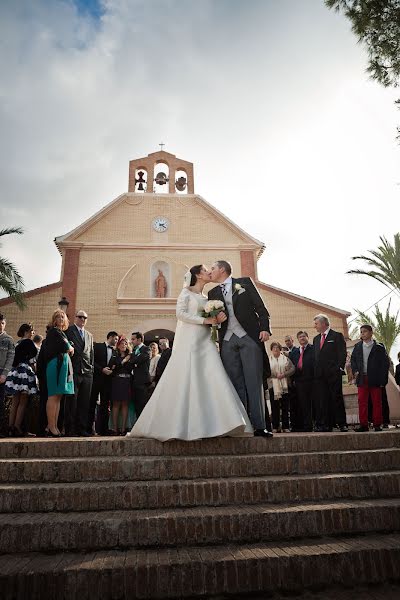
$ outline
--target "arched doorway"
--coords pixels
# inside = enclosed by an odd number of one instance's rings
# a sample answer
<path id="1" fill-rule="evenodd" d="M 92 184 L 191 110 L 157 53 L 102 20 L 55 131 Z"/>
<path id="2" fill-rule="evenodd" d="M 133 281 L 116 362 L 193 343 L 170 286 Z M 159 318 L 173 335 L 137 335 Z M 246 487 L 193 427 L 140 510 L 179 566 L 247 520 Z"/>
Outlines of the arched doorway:
<path id="1" fill-rule="evenodd" d="M 165 329 L 156 329 L 145 332 L 144 336 L 145 340 L 145 344 L 148 345 L 152 342 L 158 343 L 160 338 L 166 338 L 170 341 L 170 345 L 172 348 L 175 332 Z"/>

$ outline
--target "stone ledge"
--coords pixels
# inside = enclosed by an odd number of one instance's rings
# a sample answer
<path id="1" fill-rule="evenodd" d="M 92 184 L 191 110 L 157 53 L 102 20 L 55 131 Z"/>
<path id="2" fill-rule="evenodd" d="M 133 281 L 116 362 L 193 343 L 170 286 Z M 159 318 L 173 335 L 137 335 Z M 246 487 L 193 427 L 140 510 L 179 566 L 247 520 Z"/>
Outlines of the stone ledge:
<path id="1" fill-rule="evenodd" d="M 4 555 L 0 558 L 0 583 L 4 600 L 42 599 L 45 588 L 46 599 L 95 600 L 99 598 L 131 599 L 136 598 L 169 598 L 268 591 L 298 591 L 316 586 L 365 584 L 399 580 L 400 548 L 400 535 L 382 535 L 304 540 L 298 543 L 288 542 L 205 547 L 189 547 L 181 549 L 114 551 L 79 554 L 66 553 L 53 555 L 38 554 Z"/>
<path id="2" fill-rule="evenodd" d="M 394 471 L 363 473 L 339 473 L 327 475 L 306 475 L 250 477 L 233 478 L 135 482 L 103 482 L 0 484 L 0 513 L 99 511 L 140 509 L 215 506 L 268 503 L 290 502 L 319 501 L 330 501 L 334 499 L 368 499 L 382 497 L 400 497 L 400 470 Z"/>
<path id="3" fill-rule="evenodd" d="M 38 459 L 20 459 L 8 460 L 0 459 L 0 482 L 66 482 L 89 481 L 140 481 L 180 479 L 217 478 L 251 476 L 346 472 L 389 470 L 400 468 L 400 448 L 388 448 L 383 451 L 381 449 L 350 451 L 311 452 L 303 454 L 292 453 L 280 454 L 253 454 L 230 456 L 191 456 L 101 457 Z"/>
<path id="4" fill-rule="evenodd" d="M 0 553 L 73 551 L 154 547 L 227 544 L 234 543 L 253 543 L 261 541 L 283 540 L 306 537 L 336 536 L 363 533 L 400 531 L 400 499 L 393 499 L 354 500 L 301 504 L 266 504 L 217 507 L 202 507 L 123 511 L 103 511 L 99 520 L 99 512 L 53 513 L 25 513 L 0 515 Z"/>
<path id="5" fill-rule="evenodd" d="M 298 453 L 339 450 L 355 450 L 400 447 L 400 429 L 383 431 L 379 433 L 373 432 L 358 434 L 353 432 L 345 433 L 314 433 L 276 434 L 273 439 L 266 440 L 261 438 L 219 438 L 199 440 L 190 442 L 178 441 L 160 442 L 156 440 L 145 439 L 105 437 L 85 438 L 39 439 L 0 439 L 0 457 L 5 459 L 45 457 L 124 456 L 168 456 L 217 454 L 221 455 L 254 454 L 293 452 Z"/>

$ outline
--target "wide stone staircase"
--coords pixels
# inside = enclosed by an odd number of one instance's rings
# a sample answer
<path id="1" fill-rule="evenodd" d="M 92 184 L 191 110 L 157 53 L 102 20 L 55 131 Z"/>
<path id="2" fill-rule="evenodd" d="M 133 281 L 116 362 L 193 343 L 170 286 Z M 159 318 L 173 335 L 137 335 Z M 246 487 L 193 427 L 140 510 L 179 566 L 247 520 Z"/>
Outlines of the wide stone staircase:
<path id="1" fill-rule="evenodd" d="M 115 599 L 217 596 L 254 594 L 263 597 L 274 594 L 390 583 L 400 582 L 400 431 L 389 430 L 381 433 L 283 434 L 272 438 L 213 439 L 187 443 L 111 438 L 28 440 L 0 440 L 0 599 Z"/>

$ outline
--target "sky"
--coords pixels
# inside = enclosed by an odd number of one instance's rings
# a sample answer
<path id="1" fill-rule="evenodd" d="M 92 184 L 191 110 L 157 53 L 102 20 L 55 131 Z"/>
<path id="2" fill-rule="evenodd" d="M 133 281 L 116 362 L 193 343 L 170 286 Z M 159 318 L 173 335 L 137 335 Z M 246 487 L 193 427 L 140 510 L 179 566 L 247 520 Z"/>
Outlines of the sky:
<path id="1" fill-rule="evenodd" d="M 28 290 L 60 279 L 61 260 L 52 240 L 75 227 L 127 189 L 128 161 L 158 150 L 162 140 L 166 150 L 195 164 L 195 191 L 253 236 L 265 242 L 266 250 L 257 267 L 260 281 L 351 311 L 370 307 L 387 293 L 386 287 L 367 278 L 345 275 L 356 264 L 350 258 L 377 247 L 381 235 L 391 240 L 399 230 L 400 148 L 395 136 L 400 114 L 393 102 L 400 94 L 367 79 L 367 57 L 344 16 L 329 10 L 321 0 L 1 0 L 0 9 L 0 227 L 20 225 L 25 235 L 6 239 L 0 252 L 17 263 Z M 400 309 L 400 298 L 392 294 L 392 310 Z M 379 304 L 385 309 L 388 297 Z"/>

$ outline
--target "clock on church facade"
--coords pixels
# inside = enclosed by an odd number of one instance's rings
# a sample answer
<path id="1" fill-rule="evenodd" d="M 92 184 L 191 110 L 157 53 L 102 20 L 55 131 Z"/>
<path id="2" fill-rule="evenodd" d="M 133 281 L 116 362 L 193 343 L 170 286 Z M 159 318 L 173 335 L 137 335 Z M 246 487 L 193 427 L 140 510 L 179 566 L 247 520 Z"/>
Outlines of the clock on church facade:
<path id="1" fill-rule="evenodd" d="M 73 316 L 76 309 L 84 309 L 89 314 L 88 327 L 98 341 L 102 341 L 108 330 L 129 334 L 134 330 L 140 330 L 147 334 L 147 342 L 161 334 L 172 337 L 176 327 L 175 308 L 177 297 L 181 290 L 184 275 L 189 267 L 200 262 L 210 265 L 216 260 L 223 258 L 232 263 L 234 274 L 253 278 L 270 312 L 274 339 L 282 341 L 285 335 L 295 333 L 300 327 L 309 328 L 316 313 L 323 312 L 328 314 L 335 329 L 347 333 L 346 317 L 349 313 L 274 287 L 258 280 L 257 264 L 264 250 L 264 244 L 242 229 L 195 192 L 193 164 L 162 150 L 129 162 L 129 190 L 123 193 L 82 224 L 78 223 L 75 229 L 55 239 L 56 245 L 62 257 L 62 269 L 60 281 L 26 293 L 27 309 L 23 317 L 34 322 L 36 331 L 43 334 L 47 323 L 61 296 L 66 296 L 69 301 L 68 315 Z M 19 311 L 7 298 L 0 303 L 7 316 L 9 331 L 16 331 L 21 319 Z"/>

